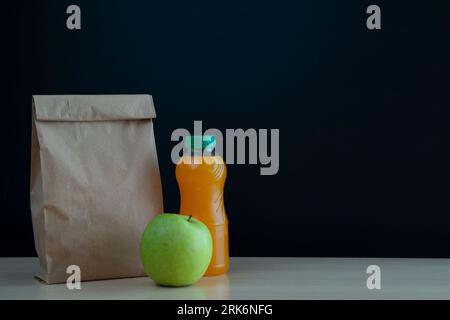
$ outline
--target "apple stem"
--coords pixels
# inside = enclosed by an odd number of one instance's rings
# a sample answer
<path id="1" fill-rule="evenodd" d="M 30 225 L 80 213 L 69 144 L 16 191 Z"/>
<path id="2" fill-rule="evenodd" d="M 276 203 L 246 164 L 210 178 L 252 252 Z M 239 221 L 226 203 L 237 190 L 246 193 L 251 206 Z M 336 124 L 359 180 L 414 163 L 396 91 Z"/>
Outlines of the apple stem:
<path id="1" fill-rule="evenodd" d="M 192 215 L 190 215 L 187 221 L 190 222 L 192 218 Z"/>

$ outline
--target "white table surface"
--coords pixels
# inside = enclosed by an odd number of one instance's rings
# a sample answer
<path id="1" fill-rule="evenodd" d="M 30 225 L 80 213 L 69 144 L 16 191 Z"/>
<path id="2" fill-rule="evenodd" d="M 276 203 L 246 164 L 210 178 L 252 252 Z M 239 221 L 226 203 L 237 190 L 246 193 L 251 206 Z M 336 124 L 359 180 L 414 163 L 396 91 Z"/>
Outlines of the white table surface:
<path id="1" fill-rule="evenodd" d="M 334 258 L 232 258 L 230 271 L 227 275 L 215 277 L 205 277 L 193 286 L 180 288 L 157 287 L 149 278 L 136 278 L 104 281 L 84 282 L 80 290 L 68 290 L 65 285 L 45 285 L 32 277 L 38 269 L 38 260 L 34 258 L 0 258 L 0 299 L 238 299 L 416 299 L 450 299 L 450 260 L 444 259 L 366 259 Z M 366 285 L 367 275 L 366 270 L 369 265 L 378 265 L 381 269 L 381 290 L 369 290 Z"/>

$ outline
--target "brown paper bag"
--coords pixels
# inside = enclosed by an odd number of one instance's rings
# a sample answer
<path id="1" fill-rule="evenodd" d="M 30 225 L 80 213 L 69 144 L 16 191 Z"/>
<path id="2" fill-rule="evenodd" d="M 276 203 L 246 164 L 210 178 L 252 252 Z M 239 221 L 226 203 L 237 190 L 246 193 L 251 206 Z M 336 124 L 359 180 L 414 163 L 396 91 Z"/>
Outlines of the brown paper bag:
<path id="1" fill-rule="evenodd" d="M 80 266 L 82 281 L 89 280 L 144 276 L 144 272 L 140 262 L 139 247 L 141 234 L 150 219 L 163 211 L 162 192 L 152 121 L 156 117 L 151 95 L 120 96 L 33 96 L 33 117 L 30 197 L 35 244 L 40 261 L 41 273 L 37 276 L 49 284 L 65 282 L 69 276 L 67 268 L 72 265 Z"/>

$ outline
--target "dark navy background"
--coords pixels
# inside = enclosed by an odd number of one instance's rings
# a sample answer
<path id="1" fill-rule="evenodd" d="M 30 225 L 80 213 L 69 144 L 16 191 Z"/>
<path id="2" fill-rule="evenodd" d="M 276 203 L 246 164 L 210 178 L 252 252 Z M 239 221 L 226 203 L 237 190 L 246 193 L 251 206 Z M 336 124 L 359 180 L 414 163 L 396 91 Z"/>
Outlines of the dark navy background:
<path id="1" fill-rule="evenodd" d="M 166 211 L 176 212 L 179 206 L 178 191 L 170 156 L 172 131 L 177 128 L 192 128 L 194 120 L 202 120 L 206 128 L 279 128 L 281 137 L 280 170 L 277 176 L 259 176 L 259 166 L 230 166 L 225 199 L 230 222 L 231 256 L 349 256 L 450 257 L 450 153 L 450 5 L 448 1 L 373 1 L 202 0 L 196 1 L 76 0 L 32 1 L 17 0 L 2 3 L 1 38 L 2 63 L 1 124 L 0 256 L 35 256 L 29 205 L 29 167 L 31 94 L 97 94 L 148 93 L 154 96 L 158 117 L 154 123 L 163 182 Z M 82 31 L 69 31 L 66 27 L 66 7 L 77 3 L 82 9 Z M 369 31 L 366 27 L 366 7 L 377 3 L 382 9 L 382 31 Z"/>

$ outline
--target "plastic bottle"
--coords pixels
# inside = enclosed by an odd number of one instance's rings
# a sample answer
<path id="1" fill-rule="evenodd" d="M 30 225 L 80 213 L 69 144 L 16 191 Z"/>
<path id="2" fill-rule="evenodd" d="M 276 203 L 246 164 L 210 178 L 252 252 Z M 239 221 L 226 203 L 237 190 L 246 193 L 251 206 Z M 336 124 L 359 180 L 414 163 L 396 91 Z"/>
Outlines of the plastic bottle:
<path id="1" fill-rule="evenodd" d="M 216 140 L 214 136 L 192 136 L 185 138 L 185 146 L 183 155 L 176 167 L 176 175 L 181 197 L 180 214 L 194 217 L 203 222 L 209 229 L 211 233 L 213 241 L 213 252 L 211 262 L 205 274 L 207 276 L 218 275 L 226 273 L 229 267 L 228 222 L 224 205 L 224 198 L 223 193 L 227 173 L 226 166 L 223 160 L 220 156 L 214 154 L 216 144 Z"/>

